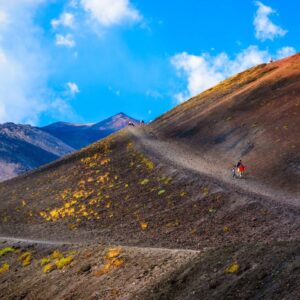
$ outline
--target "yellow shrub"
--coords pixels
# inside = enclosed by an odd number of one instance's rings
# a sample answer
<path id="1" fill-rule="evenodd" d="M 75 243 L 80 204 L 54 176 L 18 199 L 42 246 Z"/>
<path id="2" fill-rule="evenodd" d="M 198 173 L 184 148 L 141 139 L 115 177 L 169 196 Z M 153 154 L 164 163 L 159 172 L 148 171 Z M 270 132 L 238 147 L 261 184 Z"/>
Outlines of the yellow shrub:
<path id="1" fill-rule="evenodd" d="M 117 247 L 115 248 L 111 248 L 107 251 L 105 257 L 107 258 L 105 259 L 110 259 L 118 257 L 121 253 L 122 252 L 122 248 L 121 247 Z"/>
<path id="2" fill-rule="evenodd" d="M 238 272 L 238 271 L 240 268 L 239 264 L 236 262 L 232 263 L 229 267 L 226 268 L 225 272 L 228 273 L 234 273 Z"/>
<path id="3" fill-rule="evenodd" d="M 103 159 L 100 163 L 101 167 L 102 166 L 106 165 L 110 163 L 110 159 L 108 157 L 107 159 Z"/>
<path id="4" fill-rule="evenodd" d="M 42 258 L 40 262 L 40 265 L 43 266 L 44 266 L 50 263 L 51 262 L 51 258 L 47 257 L 46 258 Z"/>
<path id="5" fill-rule="evenodd" d="M 115 267 L 121 267 L 125 262 L 126 261 L 122 258 L 115 258 L 117 259 L 113 259 L 111 262 L 111 264 Z"/>
<path id="6" fill-rule="evenodd" d="M 59 250 L 55 250 L 55 252 L 54 250 L 51 256 L 51 259 L 59 259 L 63 257 L 63 255 Z"/>
<path id="7" fill-rule="evenodd" d="M 165 193 L 166 191 L 163 189 L 158 192 L 158 196 L 159 196 Z"/>
<path id="8" fill-rule="evenodd" d="M 48 264 L 44 266 L 43 271 L 43 273 L 48 273 L 55 269 L 57 267 L 53 264 L 49 263 Z"/>
<path id="9" fill-rule="evenodd" d="M 142 230 L 146 230 L 148 227 L 148 223 L 144 222 L 142 222 L 141 221 L 140 226 Z"/>
<path id="10" fill-rule="evenodd" d="M 0 268 L 0 274 L 4 273 L 9 271 L 10 265 L 8 263 L 4 263 Z"/>
<path id="11" fill-rule="evenodd" d="M 230 231 L 230 228 L 226 226 L 224 226 L 223 230 L 226 234 L 227 233 Z"/>
<path id="12" fill-rule="evenodd" d="M 106 263 L 100 270 L 95 273 L 95 276 L 101 276 L 107 273 L 114 268 L 118 268 L 122 266 L 125 262 L 125 260 L 124 259 L 116 258 Z"/>
<path id="13" fill-rule="evenodd" d="M 204 187 L 203 189 L 202 187 L 202 192 L 203 196 L 207 196 L 209 193 L 209 188 L 208 187 Z"/>
<path id="14" fill-rule="evenodd" d="M 142 158 L 142 163 L 144 163 L 144 164 L 147 168 L 149 170 L 153 170 L 155 166 L 153 162 L 149 159 L 145 157 Z"/>
<path id="15" fill-rule="evenodd" d="M 22 266 L 25 267 L 29 265 L 30 265 L 31 261 L 31 256 L 32 256 L 31 252 L 28 251 L 23 253 L 19 256 L 18 260 L 22 262 Z"/>
<path id="16" fill-rule="evenodd" d="M 73 256 L 66 256 L 68 257 L 63 257 L 57 261 L 55 262 L 56 266 L 58 269 L 62 269 L 65 266 L 70 264 L 73 260 Z"/>
<path id="17" fill-rule="evenodd" d="M 149 183 L 149 179 L 145 179 L 140 182 L 141 185 L 145 185 Z"/>
<path id="18" fill-rule="evenodd" d="M 0 256 L 2 256 L 6 254 L 6 253 L 15 252 L 15 249 L 11 247 L 6 247 L 1 249 L 0 250 Z"/>

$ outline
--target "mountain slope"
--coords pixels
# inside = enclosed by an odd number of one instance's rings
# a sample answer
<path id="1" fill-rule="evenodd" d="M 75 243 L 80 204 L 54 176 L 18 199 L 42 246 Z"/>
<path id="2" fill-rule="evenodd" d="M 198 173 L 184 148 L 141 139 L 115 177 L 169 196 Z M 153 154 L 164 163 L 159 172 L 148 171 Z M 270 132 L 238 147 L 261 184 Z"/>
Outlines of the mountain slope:
<path id="1" fill-rule="evenodd" d="M 260 181 L 273 188 L 281 190 L 286 193 L 293 193 L 299 197 L 300 169 L 300 54 L 272 63 L 258 66 L 232 77 L 207 91 L 178 106 L 152 123 L 149 131 L 163 139 L 169 139 L 187 146 L 201 157 L 214 162 L 220 170 L 229 170 L 240 158 L 244 161 L 250 178 Z"/>
<path id="2" fill-rule="evenodd" d="M 47 239 L 59 241 L 65 245 L 71 242 L 75 245 L 59 248 L 65 258 L 71 256 L 71 262 L 63 268 L 65 276 L 61 277 L 62 272 L 54 266 L 58 259 L 52 242 L 46 247 L 21 247 L 21 253 L 30 253 L 31 260 L 27 268 L 15 268 L 20 263 L 15 253 L 0 259 L 0 265 L 8 263 L 13 267 L 4 276 L 0 286 L 6 296 L 14 297 L 23 294 L 40 296 L 46 289 L 49 296 L 72 295 L 72 299 L 92 298 L 97 285 L 99 294 L 108 299 L 123 299 L 131 291 L 130 296 L 139 299 L 197 299 L 196 295 L 203 295 L 202 299 L 211 299 L 214 295 L 235 298 L 264 295 L 270 298 L 289 295 L 292 300 L 298 293 L 299 259 L 294 254 L 298 251 L 300 226 L 299 210 L 276 204 L 262 197 L 238 190 L 217 180 L 179 168 L 169 162 L 145 155 L 138 139 L 127 130 L 118 133 L 31 173 L 15 178 L 0 185 L 0 235 L 36 239 Z M 51 274 L 43 274 L 39 261 L 50 258 Z M 193 249 L 201 251 L 199 256 L 178 252 L 178 256 L 173 256 L 175 249 Z M 110 255 L 98 249 L 101 245 L 112 248 Z M 232 274 L 227 270 L 233 264 L 237 264 Z M 131 255 L 127 254 L 128 246 L 134 246 Z M 165 248 L 154 252 L 146 247 Z M 30 289 L 22 284 L 21 279 L 29 283 Z M 60 289 L 54 289 L 56 281 L 60 282 Z M 16 282 L 20 282 L 19 289 L 13 288 Z M 285 287 L 289 282 L 291 290 Z M 132 290 L 138 281 L 137 289 Z M 83 284 L 77 285 L 77 279 Z M 8 240 L 7 245 L 14 245 Z"/>
<path id="3" fill-rule="evenodd" d="M 0 286 L 5 298 L 40 298 L 46 290 L 48 298 L 97 299 L 244 299 L 251 298 L 282 299 L 296 299 L 300 292 L 298 281 L 300 275 L 299 256 L 300 211 L 298 206 L 291 206 L 286 203 L 243 188 L 234 179 L 229 184 L 216 174 L 210 175 L 177 163 L 176 157 L 172 159 L 148 148 L 140 134 L 141 128 L 127 128 L 106 138 L 30 173 L 18 177 L 0 184 L 0 240 L 8 241 L 3 247 L 16 246 L 13 241 L 30 239 L 24 245 L 17 244 L 17 249 L 0 249 L 5 255 L 0 257 L 0 267 L 3 272 L 0 278 Z M 203 103 L 194 99 L 163 116 L 145 129 L 152 144 L 165 141 L 169 147 L 182 147 L 182 139 L 186 144 L 186 158 L 206 155 L 210 146 L 212 159 L 222 166 L 222 156 L 213 156 L 226 151 L 238 151 L 241 146 L 227 148 L 228 139 L 215 143 L 211 142 L 220 126 L 232 122 L 241 114 L 245 124 L 252 123 L 254 116 L 264 106 L 250 105 L 240 95 L 256 90 L 258 80 L 265 87 L 264 76 L 279 76 L 295 57 L 278 63 L 278 67 L 270 65 L 257 67 L 224 83 L 215 90 L 214 98 L 207 98 Z M 267 131 L 251 131 L 257 126 L 243 126 L 240 130 L 244 133 L 253 134 L 255 141 Z M 236 104 L 240 109 L 236 116 L 224 119 L 227 112 L 233 113 Z M 217 125 L 209 130 L 202 119 Z M 288 191 L 296 190 L 295 181 L 291 180 Z M 274 106 L 268 113 L 276 116 L 278 107 Z M 279 121 L 273 117 L 273 127 L 279 126 Z M 285 154 L 290 154 L 290 148 L 281 147 Z M 232 104 L 231 93 L 235 91 L 237 96 Z M 286 79 L 292 81 L 292 91 L 296 87 L 292 77 Z M 209 108 L 206 113 L 201 108 L 201 103 Z M 264 182 L 265 178 L 257 177 L 257 183 Z M 227 89 L 222 92 L 218 92 L 225 83 Z M 267 91 L 262 99 L 269 99 Z M 292 124 L 296 126 L 297 122 L 291 117 Z M 285 88 L 285 94 L 289 94 L 289 88 Z M 270 148 L 263 139 L 264 147 Z M 207 131 L 207 140 L 202 134 Z M 41 239 L 35 244 L 32 239 Z"/>
<path id="4" fill-rule="evenodd" d="M 119 113 L 119 114 L 104 120 L 98 123 L 92 124 L 76 124 L 61 122 L 56 123 L 40 128 L 43 130 L 55 136 L 74 148 L 79 149 L 111 134 L 127 126 L 129 122 L 138 123 L 138 121 L 128 116 L 123 113 Z"/>
<path id="5" fill-rule="evenodd" d="M 0 125 L 0 180 L 5 180 L 40 166 L 56 159 L 61 156 L 73 151 L 74 149 L 49 134 L 28 125 L 18 125 L 11 123 Z"/>

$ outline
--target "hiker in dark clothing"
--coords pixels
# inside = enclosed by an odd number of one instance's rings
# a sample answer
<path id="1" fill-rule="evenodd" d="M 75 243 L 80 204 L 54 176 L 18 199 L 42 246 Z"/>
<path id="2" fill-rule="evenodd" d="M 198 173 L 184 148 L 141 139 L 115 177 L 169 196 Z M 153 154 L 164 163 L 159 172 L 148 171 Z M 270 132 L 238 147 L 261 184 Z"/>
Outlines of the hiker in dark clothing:
<path id="1" fill-rule="evenodd" d="M 233 165 L 232 170 L 231 168 L 232 173 L 232 177 L 235 178 L 236 178 L 236 165 Z"/>

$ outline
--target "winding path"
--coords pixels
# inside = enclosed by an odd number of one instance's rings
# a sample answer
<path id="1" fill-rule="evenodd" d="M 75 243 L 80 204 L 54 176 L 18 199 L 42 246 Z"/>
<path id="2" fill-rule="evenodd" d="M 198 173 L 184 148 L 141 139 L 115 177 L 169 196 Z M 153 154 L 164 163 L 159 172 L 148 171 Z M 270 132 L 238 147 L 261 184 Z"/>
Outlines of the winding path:
<path id="1" fill-rule="evenodd" d="M 274 201 L 278 203 L 295 207 L 300 208 L 300 198 L 292 196 L 288 196 L 280 191 L 270 188 L 250 177 L 243 179 L 233 179 L 230 170 L 219 169 L 215 161 L 208 157 L 202 157 L 198 154 L 194 153 L 188 146 L 171 141 L 163 141 L 149 135 L 143 127 L 136 127 L 134 128 L 128 128 L 129 133 L 133 136 L 139 147 L 147 154 L 160 160 L 163 160 L 176 167 L 187 169 L 210 178 L 212 181 L 218 181 L 222 185 L 226 185 L 228 189 L 249 194 L 249 196 L 254 196 Z"/>

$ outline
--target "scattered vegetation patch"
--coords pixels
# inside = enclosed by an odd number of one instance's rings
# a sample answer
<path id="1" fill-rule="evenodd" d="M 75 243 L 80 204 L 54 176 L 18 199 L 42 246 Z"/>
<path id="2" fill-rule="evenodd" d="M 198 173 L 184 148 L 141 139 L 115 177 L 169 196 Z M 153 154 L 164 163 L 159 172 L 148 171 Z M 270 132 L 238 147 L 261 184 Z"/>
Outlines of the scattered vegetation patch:
<path id="1" fill-rule="evenodd" d="M 164 195 L 163 194 L 167 191 L 163 189 L 158 192 L 158 196 Z"/>
<path id="2" fill-rule="evenodd" d="M 51 258 L 47 257 L 43 258 L 42 258 L 40 262 L 40 265 L 43 266 L 44 266 L 50 263 L 51 262 Z"/>
<path id="3" fill-rule="evenodd" d="M 63 257 L 59 259 L 59 260 L 55 262 L 55 266 L 56 264 L 57 269 L 61 269 L 70 264 L 73 260 L 74 259 L 73 256 L 66 256 L 68 257 Z"/>
<path id="4" fill-rule="evenodd" d="M 49 273 L 55 269 L 56 265 L 55 264 L 50 263 L 46 265 L 45 265 L 43 269 L 43 273 Z"/>
<path id="5" fill-rule="evenodd" d="M 1 249 L 0 250 L 0 256 L 3 256 L 8 253 L 14 253 L 15 251 L 15 249 L 11 247 L 6 247 Z"/>
<path id="6" fill-rule="evenodd" d="M 232 264 L 225 269 L 225 273 L 237 273 L 239 271 L 240 267 L 240 266 L 237 262 L 233 262 Z"/>
<path id="7" fill-rule="evenodd" d="M 10 265 L 8 263 L 4 263 L 0 268 L 0 274 L 8 272 L 10 268 Z"/>
<path id="8" fill-rule="evenodd" d="M 27 251 L 23 253 L 18 257 L 19 262 L 20 260 L 21 262 L 23 267 L 25 267 L 31 264 L 32 253 L 28 251 Z"/>
<path id="9" fill-rule="evenodd" d="M 141 222 L 140 224 L 140 228 L 144 231 L 148 229 L 148 223 L 146 222 Z"/>
<path id="10" fill-rule="evenodd" d="M 63 257 L 63 254 L 58 250 L 54 250 L 52 254 L 51 253 L 51 258 L 52 260 L 57 259 L 59 259 Z"/>
<path id="11" fill-rule="evenodd" d="M 140 183 L 141 185 L 145 185 L 149 183 L 149 179 L 143 179 Z"/>
<path id="12" fill-rule="evenodd" d="M 107 251 L 105 257 L 107 258 L 105 259 L 110 259 L 115 258 L 119 256 L 120 256 L 121 252 L 122 252 L 122 248 L 121 247 L 117 247 L 115 248 L 111 248 Z"/>
<path id="13" fill-rule="evenodd" d="M 109 272 L 113 269 L 119 268 L 123 266 L 125 262 L 125 259 L 121 257 L 120 256 L 123 251 L 121 247 L 118 247 L 114 248 L 109 248 L 104 257 L 105 263 L 101 269 L 94 273 L 94 275 L 99 277 Z"/>
<path id="14" fill-rule="evenodd" d="M 74 256 L 76 253 L 76 251 L 68 251 L 65 255 L 61 252 L 58 250 L 54 250 L 52 254 L 49 256 L 41 259 L 40 264 L 43 268 L 43 273 L 48 273 L 56 269 L 61 269 L 70 264 L 74 260 Z"/>

